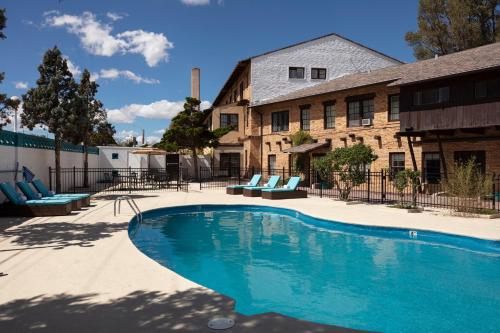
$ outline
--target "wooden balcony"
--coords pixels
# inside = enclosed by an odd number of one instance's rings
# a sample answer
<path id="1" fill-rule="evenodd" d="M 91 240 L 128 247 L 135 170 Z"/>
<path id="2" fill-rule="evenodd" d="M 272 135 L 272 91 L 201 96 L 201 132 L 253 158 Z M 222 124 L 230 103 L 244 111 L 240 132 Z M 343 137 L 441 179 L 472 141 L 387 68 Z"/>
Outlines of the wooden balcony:
<path id="1" fill-rule="evenodd" d="M 481 128 L 500 125 L 500 101 L 495 102 L 458 106 L 454 106 L 436 109 L 416 111 L 400 112 L 400 128 L 401 132 L 417 132 L 437 130 L 451 130 L 458 129 Z"/>

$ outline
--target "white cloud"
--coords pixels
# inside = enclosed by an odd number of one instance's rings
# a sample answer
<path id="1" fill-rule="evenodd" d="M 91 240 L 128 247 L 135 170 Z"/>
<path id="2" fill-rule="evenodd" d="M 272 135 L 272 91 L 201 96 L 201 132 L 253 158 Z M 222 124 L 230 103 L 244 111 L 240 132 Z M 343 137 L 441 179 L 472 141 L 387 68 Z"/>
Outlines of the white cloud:
<path id="1" fill-rule="evenodd" d="M 140 117 L 150 119 L 159 119 L 170 120 L 179 112 L 183 110 L 184 101 L 176 101 L 172 102 L 167 100 L 161 100 L 148 104 L 130 104 L 118 109 L 112 109 L 107 112 L 109 121 L 113 123 L 133 123 L 136 117 Z M 201 109 L 207 109 L 211 104 L 207 101 L 203 101 L 201 104 Z"/>
<path id="2" fill-rule="evenodd" d="M 128 15 L 123 14 L 119 14 L 114 12 L 108 12 L 107 11 L 106 16 L 113 21 L 117 21 L 124 18 L 124 17 Z"/>
<path id="3" fill-rule="evenodd" d="M 206 5 L 210 4 L 210 0 L 181 0 L 183 4 L 190 6 L 195 6 Z"/>
<path id="4" fill-rule="evenodd" d="M 95 55 L 108 56 L 112 56 L 117 53 L 126 54 L 141 54 L 145 59 L 147 64 L 151 67 L 155 66 L 162 61 L 168 62 L 168 54 L 167 50 L 174 47 L 173 43 L 169 41 L 163 33 L 157 33 L 140 30 L 125 31 L 115 35 L 112 34 L 112 26 L 99 21 L 93 13 L 89 12 L 84 12 L 80 15 L 70 15 L 52 11 L 44 14 L 45 17 L 44 24 L 53 27 L 65 27 L 69 33 L 75 34 L 79 38 L 83 48 L 88 52 Z"/>
<path id="5" fill-rule="evenodd" d="M 75 77 L 79 76 L 81 73 L 82 72 L 79 66 L 75 65 L 69 58 L 70 57 L 65 56 L 64 58 L 65 58 L 67 63 L 68 69 L 72 74 Z"/>
<path id="6" fill-rule="evenodd" d="M 138 132 L 134 130 L 121 130 L 114 135 L 115 140 L 118 142 L 129 142 L 131 141 L 133 137 L 135 137 L 139 145 L 142 143 L 142 135 Z M 145 144 L 146 143 L 151 145 L 160 141 L 161 139 L 162 138 L 154 135 L 152 136 L 146 136 L 145 140 Z"/>
<path id="7" fill-rule="evenodd" d="M 18 89 L 26 89 L 28 88 L 28 84 L 27 82 L 17 81 L 19 82 L 15 82 L 15 88 Z"/>
<path id="8" fill-rule="evenodd" d="M 100 79 L 109 79 L 114 80 L 120 78 L 124 78 L 135 82 L 136 83 L 155 84 L 159 84 L 160 82 L 159 80 L 155 79 L 144 78 L 138 75 L 131 71 L 127 70 L 120 70 L 113 68 L 109 69 L 103 69 L 98 73 L 92 73 L 91 78 L 92 80 L 96 81 Z"/>

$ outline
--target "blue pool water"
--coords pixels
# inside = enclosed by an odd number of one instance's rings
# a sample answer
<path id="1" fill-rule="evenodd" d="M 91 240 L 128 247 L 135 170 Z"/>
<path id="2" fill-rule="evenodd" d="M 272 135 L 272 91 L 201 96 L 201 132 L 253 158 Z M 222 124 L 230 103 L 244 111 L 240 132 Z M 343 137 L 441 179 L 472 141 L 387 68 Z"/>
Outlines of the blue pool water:
<path id="1" fill-rule="evenodd" d="M 204 205 L 167 208 L 144 213 L 144 221 L 139 228 L 135 220 L 130 224 L 129 233 L 134 244 L 148 256 L 190 280 L 235 299 L 237 312 L 249 315 L 266 312 L 276 312 L 301 319 L 359 329 L 388 332 L 500 332 L 500 243 L 422 231 L 412 238 L 408 230 L 357 226 L 316 219 L 292 210 L 255 206 Z"/>

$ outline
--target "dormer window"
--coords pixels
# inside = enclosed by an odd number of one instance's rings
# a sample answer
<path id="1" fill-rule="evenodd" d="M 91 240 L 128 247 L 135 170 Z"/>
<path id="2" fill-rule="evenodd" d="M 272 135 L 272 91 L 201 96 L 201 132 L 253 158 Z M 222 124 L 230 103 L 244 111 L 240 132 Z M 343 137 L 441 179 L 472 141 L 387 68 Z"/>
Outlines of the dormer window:
<path id="1" fill-rule="evenodd" d="M 289 67 L 289 78 L 292 79 L 304 79 L 305 77 L 305 68 L 303 67 Z"/>
<path id="2" fill-rule="evenodd" d="M 326 68 L 312 68 L 311 71 L 311 79 L 315 79 L 324 80 L 326 79 Z"/>

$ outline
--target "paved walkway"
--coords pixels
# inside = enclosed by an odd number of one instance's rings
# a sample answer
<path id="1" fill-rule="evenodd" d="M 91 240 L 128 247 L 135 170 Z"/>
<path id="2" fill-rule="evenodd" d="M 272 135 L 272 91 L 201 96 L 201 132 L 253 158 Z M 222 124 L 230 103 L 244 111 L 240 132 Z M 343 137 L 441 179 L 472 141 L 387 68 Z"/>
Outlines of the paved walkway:
<path id="1" fill-rule="evenodd" d="M 34 330 L 44 332 L 155 332 L 209 332 L 205 325 L 214 315 L 226 315 L 235 318 L 237 325 L 228 332 L 352 332 L 350 330 L 305 322 L 273 314 L 246 317 L 234 312 L 232 301 L 192 282 L 161 266 L 138 251 L 128 238 L 127 225 L 132 215 L 124 205 L 120 216 L 113 217 L 113 195 L 96 197 L 91 208 L 63 217 L 20 219 L 0 219 L 0 332 L 22 332 Z M 489 239 L 500 239 L 500 220 L 488 220 L 439 216 L 428 213 L 409 214 L 396 209 L 365 205 L 346 206 L 333 200 L 315 198 L 272 202 L 257 198 L 246 198 L 239 196 L 226 196 L 220 189 L 201 192 L 194 190 L 188 193 L 178 192 L 143 193 L 134 195 L 138 204 L 144 210 L 165 206 L 205 203 L 246 204 L 269 204 L 296 209 L 312 215 L 345 222 L 394 226 L 441 231 Z"/>

